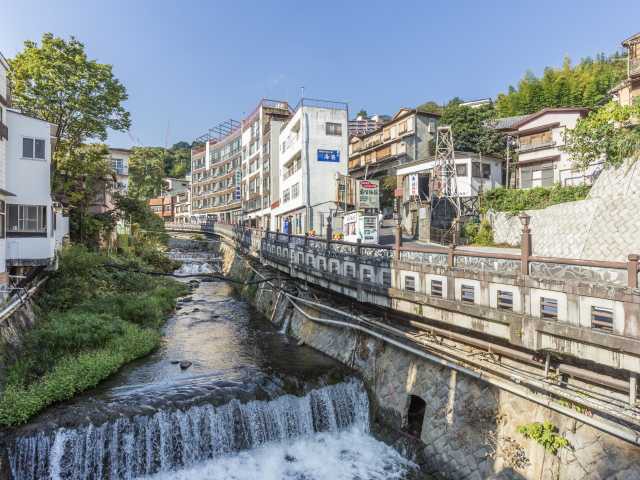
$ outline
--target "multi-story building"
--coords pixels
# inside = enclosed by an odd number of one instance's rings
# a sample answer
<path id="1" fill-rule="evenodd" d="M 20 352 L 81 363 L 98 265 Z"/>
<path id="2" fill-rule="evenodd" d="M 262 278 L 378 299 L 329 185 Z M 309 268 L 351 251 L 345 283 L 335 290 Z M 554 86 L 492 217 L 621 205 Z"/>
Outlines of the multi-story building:
<path id="1" fill-rule="evenodd" d="M 566 131 L 575 127 L 577 120 L 587 115 L 589 109 L 581 108 L 545 108 L 512 124 L 508 133 L 517 140 L 516 186 L 520 188 L 529 188 L 539 186 L 551 186 L 557 183 L 564 185 L 576 185 L 586 183 L 590 184 L 602 167 L 601 163 L 594 164 L 583 170 L 576 168 L 572 159 L 568 153 L 563 150 Z"/>
<path id="2" fill-rule="evenodd" d="M 336 208 L 336 174 L 347 174 L 348 134 L 348 109 L 346 103 L 307 99 L 302 99 L 292 116 L 283 128 L 279 136 L 279 182 L 280 200 L 274 204 L 272 212 L 273 217 L 272 228 L 283 232 L 286 223 L 289 233 L 300 234 L 314 230 L 321 235 L 326 231 L 327 219 Z"/>
<path id="3" fill-rule="evenodd" d="M 257 226 L 268 229 L 270 225 L 272 205 L 280 198 L 279 151 L 277 147 L 280 131 L 286 120 L 290 118 L 291 112 L 288 102 L 283 101 L 262 99 L 252 113 L 242 123 L 242 205 L 243 221 L 252 226 Z"/>
<path id="4" fill-rule="evenodd" d="M 640 101 L 640 33 L 637 33 L 622 42 L 622 46 L 627 50 L 627 77 L 615 87 L 611 92 L 616 100 L 623 106 L 629 106 Z"/>
<path id="5" fill-rule="evenodd" d="M 152 211 L 166 222 L 175 222 L 178 203 L 182 198 L 182 205 L 184 205 L 184 198 L 189 198 L 190 184 L 189 179 L 180 179 L 168 177 L 164 179 L 164 183 L 162 193 L 159 197 L 149 199 L 148 203 Z"/>
<path id="6" fill-rule="evenodd" d="M 9 106 L 9 88 L 7 76 L 9 65 L 4 57 L 0 52 L 0 289 L 4 288 L 8 283 L 8 275 L 6 265 L 6 239 L 5 228 L 6 200 L 10 193 L 6 189 L 6 171 L 7 153 L 8 131 L 7 110 Z"/>
<path id="7" fill-rule="evenodd" d="M 96 214 L 106 213 L 115 209 L 114 193 L 118 193 L 122 195 L 126 195 L 129 187 L 129 158 L 131 154 L 131 150 L 122 148 L 112 147 L 108 147 L 108 156 L 107 160 L 111 165 L 113 172 L 113 176 L 105 178 L 101 188 L 94 198 L 90 207 L 90 212 Z"/>
<path id="8" fill-rule="evenodd" d="M 180 223 L 192 223 L 191 202 L 191 174 L 187 174 L 185 178 L 188 183 L 188 187 L 183 191 L 176 194 L 174 198 L 174 203 L 175 207 L 174 218 L 175 222 Z"/>
<path id="9" fill-rule="evenodd" d="M 55 126 L 45 121 L 25 115 L 16 110 L 7 109 L 7 115 L 9 136 L 7 148 L 6 167 L 6 185 L 13 195 L 6 197 L 6 265 L 20 271 L 30 267 L 51 265 L 54 260 L 56 248 L 62 244 L 63 239 L 68 233 L 68 219 L 63 217 L 61 209 L 52 203 L 50 175 Z"/>
<path id="10" fill-rule="evenodd" d="M 376 130 L 365 135 L 352 137 L 349 144 L 349 174 L 356 178 L 378 178 L 383 176 L 396 174 L 396 168 L 404 164 L 420 161 L 427 161 L 433 157 L 433 150 L 435 146 L 436 126 L 439 114 L 428 113 L 415 109 L 402 108 L 395 114 L 391 120 Z"/>
<path id="11" fill-rule="evenodd" d="M 359 115 L 354 119 L 349 121 L 348 133 L 349 137 L 366 135 L 376 130 L 391 119 L 391 117 L 387 115 L 380 115 L 376 114 L 368 117 L 364 115 Z"/>
<path id="12" fill-rule="evenodd" d="M 242 156 L 240 123 L 234 120 L 228 120 L 211 129 L 203 139 L 204 145 L 192 148 L 192 166 L 190 199 L 191 205 L 191 219 L 197 222 L 202 223 L 213 220 L 228 223 L 239 223 L 241 216 L 241 164 Z"/>

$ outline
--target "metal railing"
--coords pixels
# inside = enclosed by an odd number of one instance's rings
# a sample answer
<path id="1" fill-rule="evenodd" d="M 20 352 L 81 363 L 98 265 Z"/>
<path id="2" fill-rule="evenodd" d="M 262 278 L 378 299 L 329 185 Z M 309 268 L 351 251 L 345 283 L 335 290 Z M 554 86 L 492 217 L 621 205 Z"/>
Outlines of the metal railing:
<path id="1" fill-rule="evenodd" d="M 397 261 L 409 263 L 431 263 L 452 268 L 464 268 L 472 270 L 493 271 L 498 273 L 562 279 L 562 275 L 557 270 L 566 267 L 577 267 L 570 271 L 566 278 L 611 284 L 634 289 L 638 289 L 638 267 L 640 256 L 636 254 L 629 254 L 627 261 L 590 260 L 539 256 L 531 255 L 531 232 L 527 229 L 523 234 L 520 254 L 459 249 L 452 245 L 448 247 L 428 246 L 403 246 L 397 242 L 395 246 L 355 243 L 301 235 L 286 234 L 258 229 L 252 229 L 234 225 L 235 235 L 245 247 L 253 246 L 256 254 L 260 254 L 261 248 L 260 243 L 262 239 L 279 243 L 289 249 L 299 247 L 324 252 L 327 256 L 346 255 L 392 258 Z"/>

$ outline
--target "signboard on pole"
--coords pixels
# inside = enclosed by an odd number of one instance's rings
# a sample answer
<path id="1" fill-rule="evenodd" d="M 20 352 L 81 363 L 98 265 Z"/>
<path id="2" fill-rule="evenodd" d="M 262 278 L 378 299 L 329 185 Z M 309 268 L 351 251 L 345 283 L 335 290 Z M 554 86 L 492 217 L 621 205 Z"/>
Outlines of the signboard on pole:
<path id="1" fill-rule="evenodd" d="M 418 196 L 419 194 L 419 187 L 418 174 L 412 174 L 408 176 L 409 180 L 409 195 L 412 196 Z"/>
<path id="2" fill-rule="evenodd" d="M 357 203 L 356 208 L 359 209 L 370 208 L 375 209 L 379 209 L 379 180 L 358 180 L 357 199 Z"/>

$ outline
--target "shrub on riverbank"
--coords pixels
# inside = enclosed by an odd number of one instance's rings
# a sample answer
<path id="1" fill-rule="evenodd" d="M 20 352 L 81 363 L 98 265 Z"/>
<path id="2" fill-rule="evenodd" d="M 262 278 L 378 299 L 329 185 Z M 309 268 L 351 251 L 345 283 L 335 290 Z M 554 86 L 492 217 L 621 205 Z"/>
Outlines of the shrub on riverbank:
<path id="1" fill-rule="evenodd" d="M 483 193 L 480 198 L 481 209 L 484 213 L 489 210 L 508 212 L 515 214 L 525 210 L 536 209 L 541 209 L 556 204 L 580 200 L 585 199 L 590 189 L 589 185 L 569 186 L 563 186 L 557 184 L 551 187 L 536 187 L 528 189 L 515 189 L 497 188 L 489 190 Z"/>
<path id="2" fill-rule="evenodd" d="M 83 390 L 93 387 L 119 369 L 122 365 L 147 354 L 160 344 L 159 329 L 168 313 L 174 308 L 176 297 L 187 293 L 184 285 L 171 279 L 140 273 L 151 270 L 152 266 L 139 259 L 109 256 L 87 250 L 79 246 L 72 246 L 64 250 L 61 256 L 59 269 L 54 272 L 36 303 L 40 318 L 38 325 L 25 336 L 23 353 L 19 361 L 8 369 L 6 387 L 0 399 L 0 425 L 9 426 L 23 423 L 46 406 L 72 397 Z"/>

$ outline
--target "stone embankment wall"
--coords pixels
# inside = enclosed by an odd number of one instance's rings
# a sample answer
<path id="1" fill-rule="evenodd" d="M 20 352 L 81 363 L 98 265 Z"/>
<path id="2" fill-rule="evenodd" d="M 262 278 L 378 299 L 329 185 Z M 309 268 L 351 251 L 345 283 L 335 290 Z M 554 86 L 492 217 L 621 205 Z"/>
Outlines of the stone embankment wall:
<path id="1" fill-rule="evenodd" d="M 554 205 L 544 209 L 526 211 L 531 216 L 532 248 L 534 255 L 585 259 L 626 261 L 628 254 L 640 252 L 640 161 L 633 165 L 624 165 L 617 169 L 609 169 L 602 172 L 585 200 Z M 495 242 L 516 245 L 520 243 L 522 227 L 518 217 L 502 212 L 489 212 L 488 217 L 493 229 Z"/>
<path id="2" fill-rule="evenodd" d="M 620 480 L 640 478 L 640 448 L 524 399 L 442 366 L 414 356 L 382 341 L 360 332 L 327 326 L 309 320 L 302 314 L 277 301 L 278 292 L 263 284 L 252 284 L 240 292 L 278 326 L 288 323 L 288 334 L 359 371 L 370 390 L 374 420 L 384 431 L 401 432 L 406 424 L 410 395 L 418 396 L 427 403 L 422 428 L 420 461 L 424 470 L 436 478 L 461 480 L 500 479 L 559 479 L 563 480 L 614 479 Z M 535 441 L 524 438 L 516 429 L 520 424 L 551 421 L 569 441 L 572 448 L 561 449 L 557 456 L 547 452 Z M 228 246 L 223 245 L 224 269 L 231 277 L 244 280 L 255 277 L 246 261 Z M 329 318 L 326 313 L 307 311 L 314 316 Z"/>

